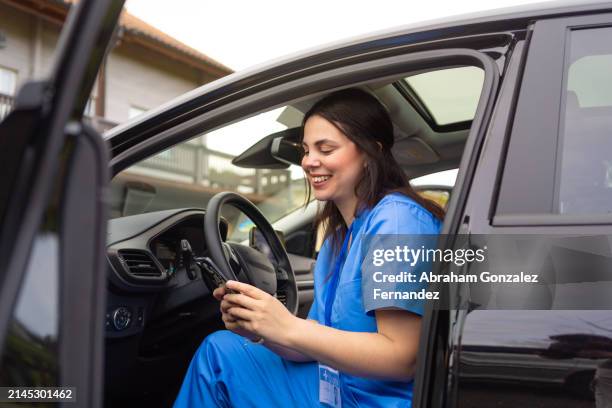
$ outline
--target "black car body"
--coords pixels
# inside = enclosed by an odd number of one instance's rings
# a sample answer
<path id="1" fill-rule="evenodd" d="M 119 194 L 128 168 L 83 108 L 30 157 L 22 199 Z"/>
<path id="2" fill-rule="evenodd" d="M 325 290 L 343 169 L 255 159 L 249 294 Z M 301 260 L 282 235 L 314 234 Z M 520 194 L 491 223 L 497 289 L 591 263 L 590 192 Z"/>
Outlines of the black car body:
<path id="1" fill-rule="evenodd" d="M 17 107 L 0 126 L 0 156 L 7 169 L 0 188 L 2 224 L 0 254 L 0 340 L 3 347 L 1 385 L 22 386 L 75 385 L 82 406 L 170 405 L 190 356 L 204 336 L 221 327 L 215 303 L 200 279 L 190 280 L 184 267 L 171 276 L 131 276 L 120 251 L 135 250 L 150 254 L 153 270 L 168 270 L 148 244 L 163 235 L 203 225 L 204 210 L 191 207 L 112 219 L 107 236 L 108 170 L 111 178 L 138 162 L 204 132 L 283 104 L 300 106 L 332 90 L 352 86 L 391 90 L 402 97 L 406 108 L 418 121 L 417 129 L 405 139 L 417 138 L 435 153 L 436 160 L 404 159 L 410 178 L 453 168 L 459 169 L 447 211 L 441 245 L 451 247 L 453 236 L 529 234 L 602 237 L 612 236 L 612 95 L 590 104 L 568 90 L 568 66 L 584 56 L 612 57 L 612 3 L 553 3 L 461 19 L 401 28 L 304 53 L 267 66 L 222 78 L 104 134 L 104 140 L 82 121 L 82 110 L 121 6 L 121 2 L 82 0 L 67 26 L 55 74 L 47 81 L 26 85 L 17 98 Z M 594 407 L 598 376 L 607 376 L 612 356 L 612 314 L 605 308 L 611 289 L 600 276 L 592 297 L 602 297 L 598 311 L 587 300 L 573 310 L 537 299 L 542 310 L 475 310 L 454 303 L 443 309 L 430 304 L 424 314 L 413 407 L 472 407 L 491 406 Z M 475 114 L 471 120 L 444 125 L 397 79 L 407 75 L 461 66 L 476 66 L 483 71 L 482 89 Z M 312 298 L 312 264 L 314 240 L 311 211 L 296 221 L 283 221 L 297 288 L 295 306 L 303 316 Z M 41 267 L 53 269 L 48 294 L 56 306 L 54 336 L 41 337 L 20 321 L 19 309 L 44 295 L 24 289 L 38 279 Z M 611 271 L 610 243 L 606 248 L 586 248 L 579 254 L 582 261 Z M 602 77 L 591 76 L 591 89 L 612 84 L 612 70 Z M 45 263 L 35 269 L 28 260 L 44 257 Z"/>

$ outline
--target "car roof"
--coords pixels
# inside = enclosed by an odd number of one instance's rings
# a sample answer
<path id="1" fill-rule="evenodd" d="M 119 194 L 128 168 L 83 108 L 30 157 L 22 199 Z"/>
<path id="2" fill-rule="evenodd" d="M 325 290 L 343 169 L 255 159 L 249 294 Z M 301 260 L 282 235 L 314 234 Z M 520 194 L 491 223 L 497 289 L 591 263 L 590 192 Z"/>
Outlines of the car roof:
<path id="1" fill-rule="evenodd" d="M 594 12 L 612 11 L 612 2 L 608 0 L 593 1 L 575 0 L 555 0 L 487 10 L 456 15 L 436 19 L 426 20 L 414 23 L 393 27 L 354 37 L 351 41 L 361 42 L 374 40 L 380 37 L 386 37 L 409 32 L 434 30 L 449 27 L 461 26 L 465 27 L 486 24 L 497 23 L 499 30 L 508 29 L 513 21 L 523 21 Z M 328 44 L 337 46 L 341 42 L 347 43 L 347 39 Z"/>

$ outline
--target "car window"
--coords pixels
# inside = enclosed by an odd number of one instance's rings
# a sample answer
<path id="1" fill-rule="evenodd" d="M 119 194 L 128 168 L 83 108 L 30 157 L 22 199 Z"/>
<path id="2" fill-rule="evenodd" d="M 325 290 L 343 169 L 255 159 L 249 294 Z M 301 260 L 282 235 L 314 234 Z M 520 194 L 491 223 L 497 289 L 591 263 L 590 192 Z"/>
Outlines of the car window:
<path id="1" fill-rule="evenodd" d="M 162 210 L 193 207 L 205 209 L 211 197 L 222 191 L 233 191 L 243 194 L 256 205 L 269 221 L 274 222 L 305 203 L 306 186 L 301 167 L 293 165 L 286 169 L 259 169 L 238 167 L 232 163 L 232 159 L 266 136 L 285 129 L 301 125 L 302 113 L 291 107 L 283 107 L 259 114 L 207 133 L 177 145 L 130 167 L 118 174 L 111 183 L 111 214 L 113 218 Z M 253 224 L 231 207 L 227 206 L 222 210 L 222 214 L 230 223 L 229 239 L 239 241 L 248 238 L 248 232 Z"/>
<path id="2" fill-rule="evenodd" d="M 456 181 L 458 169 L 453 169 L 430 174 L 410 180 L 411 185 L 413 186 L 418 194 L 425 198 L 433 201 L 438 204 L 441 208 L 446 209 L 451 195 L 451 191 Z"/>
<path id="3" fill-rule="evenodd" d="M 480 68 L 471 66 L 438 70 L 414 75 L 405 78 L 406 82 L 412 89 L 431 115 L 436 125 L 445 125 L 472 120 L 475 114 L 484 79 L 484 71 Z"/>
<path id="4" fill-rule="evenodd" d="M 496 215 L 514 215 L 513 222 L 528 222 L 529 215 L 541 214 L 598 217 L 612 212 L 612 99 L 612 27 L 582 28 L 568 29 L 564 22 L 541 22 L 529 49 L 506 157 L 497 204 Z"/>
<path id="5" fill-rule="evenodd" d="M 562 112 L 560 123 L 560 153 L 557 166 L 559 170 L 558 187 L 555 203 L 555 212 L 562 214 L 601 214 L 612 213 L 612 125 L 612 27 L 605 28 L 571 30 L 569 48 L 565 71 L 566 81 L 562 97 L 565 102 L 565 108 Z"/>
<path id="6" fill-rule="evenodd" d="M 455 184 L 458 173 L 458 169 L 450 169 L 452 170 L 447 170 L 429 174 L 420 177 L 414 178 L 410 180 L 410 184 L 413 186 L 432 185 L 436 185 L 452 187 Z"/>
<path id="7" fill-rule="evenodd" d="M 58 386 L 60 382 L 60 375 L 58 355 L 59 307 L 59 242 L 56 234 L 42 231 L 34 242 L 29 262 L 11 319 L 0 363 L 0 383 L 4 386 Z"/>
<path id="8" fill-rule="evenodd" d="M 422 197 L 432 201 L 439 205 L 442 208 L 446 210 L 448 203 L 450 199 L 450 191 L 437 188 L 427 188 L 425 189 L 417 189 L 417 193 Z"/>

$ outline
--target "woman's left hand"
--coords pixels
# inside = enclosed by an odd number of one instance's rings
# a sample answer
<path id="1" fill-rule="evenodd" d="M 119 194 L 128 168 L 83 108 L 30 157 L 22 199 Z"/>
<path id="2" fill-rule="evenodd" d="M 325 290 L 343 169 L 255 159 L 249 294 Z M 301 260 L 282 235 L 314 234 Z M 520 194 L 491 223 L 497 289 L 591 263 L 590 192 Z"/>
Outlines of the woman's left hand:
<path id="1" fill-rule="evenodd" d="M 288 310 L 280 301 L 273 296 L 251 285 L 236 281 L 226 281 L 226 287 L 241 293 L 233 294 L 225 294 L 223 299 L 238 306 L 230 307 L 227 311 L 231 316 L 235 317 L 237 325 L 242 328 L 261 337 L 267 341 L 283 345 L 287 342 L 287 335 L 294 329 L 297 318 L 292 314 Z"/>

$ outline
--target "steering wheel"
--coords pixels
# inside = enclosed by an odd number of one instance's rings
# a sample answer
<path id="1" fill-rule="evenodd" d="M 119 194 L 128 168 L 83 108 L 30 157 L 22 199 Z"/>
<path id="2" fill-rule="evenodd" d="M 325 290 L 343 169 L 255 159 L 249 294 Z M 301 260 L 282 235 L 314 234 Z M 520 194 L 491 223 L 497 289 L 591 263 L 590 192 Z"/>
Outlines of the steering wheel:
<path id="1" fill-rule="evenodd" d="M 298 309 L 298 295 L 295 275 L 290 263 L 285 249 L 270 223 L 254 204 L 242 195 L 232 192 L 221 192 L 212 197 L 207 206 L 204 221 L 205 240 L 211 259 L 221 274 L 228 280 L 239 280 L 250 284 L 276 297 L 284 303 L 288 310 L 295 315 Z M 236 243 L 227 243 L 223 242 L 219 231 L 220 211 L 224 204 L 232 205 L 246 215 L 257 227 L 268 244 L 277 263 L 271 262 L 266 255 L 254 248 Z"/>

